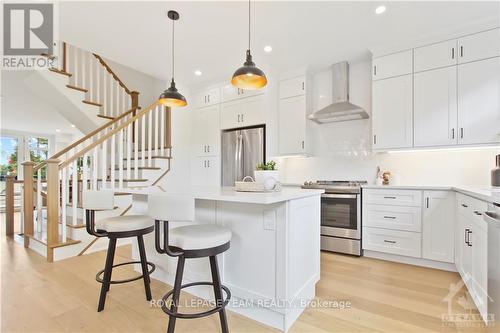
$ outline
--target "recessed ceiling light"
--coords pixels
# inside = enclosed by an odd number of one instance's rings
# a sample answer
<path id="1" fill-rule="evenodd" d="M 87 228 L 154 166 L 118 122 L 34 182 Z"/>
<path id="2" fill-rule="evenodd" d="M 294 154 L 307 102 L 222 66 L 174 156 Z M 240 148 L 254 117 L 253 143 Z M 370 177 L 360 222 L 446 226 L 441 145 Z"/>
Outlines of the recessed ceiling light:
<path id="1" fill-rule="evenodd" d="M 58 133 L 62 131 L 59 129 L 54 130 Z"/>
<path id="2" fill-rule="evenodd" d="M 377 14 L 381 14 L 385 12 L 386 11 L 386 7 L 382 5 L 380 6 L 379 6 L 375 9 L 375 13 Z"/>
<path id="3" fill-rule="evenodd" d="M 71 127 L 73 128 L 77 127 L 73 124 L 71 124 Z"/>
<path id="4" fill-rule="evenodd" d="M 269 46 L 265 46 L 264 49 L 264 51 L 268 53 L 272 51 L 272 47 L 268 45 Z"/>
<path id="5" fill-rule="evenodd" d="M 203 73 L 199 70 L 195 70 L 194 74 L 197 76 L 201 76 L 202 74 Z"/>

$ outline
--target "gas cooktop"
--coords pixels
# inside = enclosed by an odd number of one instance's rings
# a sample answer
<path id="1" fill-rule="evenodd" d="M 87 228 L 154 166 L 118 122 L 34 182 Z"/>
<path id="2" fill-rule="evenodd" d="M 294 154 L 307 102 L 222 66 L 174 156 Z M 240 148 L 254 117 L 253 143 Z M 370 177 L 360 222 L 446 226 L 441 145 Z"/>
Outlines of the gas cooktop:
<path id="1" fill-rule="evenodd" d="M 318 181 L 314 182 L 310 181 L 305 181 L 301 188 L 308 189 L 324 189 L 326 193 L 360 193 L 361 189 L 361 186 L 368 183 L 367 181 Z"/>

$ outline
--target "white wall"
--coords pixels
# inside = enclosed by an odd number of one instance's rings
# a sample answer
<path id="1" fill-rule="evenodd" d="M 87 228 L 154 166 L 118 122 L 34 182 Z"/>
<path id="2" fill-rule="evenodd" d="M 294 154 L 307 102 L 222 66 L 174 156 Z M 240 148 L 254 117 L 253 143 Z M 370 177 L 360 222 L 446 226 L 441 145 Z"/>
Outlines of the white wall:
<path id="1" fill-rule="evenodd" d="M 281 159 L 279 165 L 282 170 L 283 181 L 289 183 L 302 183 L 307 180 L 335 180 L 340 179 L 363 180 L 374 182 L 376 174 L 376 169 L 378 165 L 383 170 L 388 170 L 399 174 L 401 178 L 401 184 L 416 185 L 465 185 L 490 186 L 490 170 L 494 167 L 495 161 L 494 155 L 500 153 L 500 147 L 487 149 L 465 150 L 442 150 L 422 152 L 412 152 L 392 154 L 377 154 L 371 153 L 371 117 L 370 119 L 338 123 L 315 125 L 313 140 L 314 156 L 309 158 L 295 158 Z M 350 96 L 351 102 L 364 108 L 371 114 L 371 65 L 369 61 L 350 65 Z"/>

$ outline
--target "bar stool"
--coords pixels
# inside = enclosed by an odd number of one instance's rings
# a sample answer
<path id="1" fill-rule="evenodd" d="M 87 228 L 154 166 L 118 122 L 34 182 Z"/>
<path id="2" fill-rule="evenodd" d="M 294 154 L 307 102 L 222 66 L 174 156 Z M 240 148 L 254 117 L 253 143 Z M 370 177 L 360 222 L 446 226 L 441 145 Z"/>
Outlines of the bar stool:
<path id="1" fill-rule="evenodd" d="M 114 192 L 107 190 L 93 191 L 95 190 L 84 190 L 83 195 L 82 206 L 86 211 L 86 229 L 88 233 L 97 237 L 109 237 L 109 242 L 106 259 L 105 268 L 96 274 L 96 281 L 102 284 L 101 289 L 98 307 L 98 312 L 102 311 L 105 305 L 106 295 L 110 288 L 110 284 L 118 284 L 130 282 L 143 279 L 145 288 L 146 298 L 148 301 L 152 300 L 150 286 L 150 275 L 155 269 L 155 265 L 147 260 L 144 244 L 143 235 L 150 233 L 154 230 L 153 220 L 149 216 L 141 215 L 116 216 L 95 221 L 95 211 L 100 210 L 109 210 L 114 209 Z M 130 237 L 137 237 L 140 259 L 140 261 L 131 261 L 113 265 L 117 239 Z M 112 270 L 116 267 L 141 263 L 142 275 L 124 280 L 111 280 Z"/>
<path id="2" fill-rule="evenodd" d="M 169 317 L 167 333 L 174 333 L 176 318 L 189 319 L 200 318 L 219 312 L 222 332 L 229 333 L 225 308 L 231 296 L 229 289 L 221 284 L 216 255 L 224 252 L 230 248 L 231 230 L 221 226 L 204 224 L 181 226 L 169 230 L 169 221 L 176 222 L 193 222 L 195 218 L 195 202 L 194 197 L 163 194 L 149 194 L 148 199 L 148 206 L 149 214 L 155 221 L 155 243 L 157 252 L 166 254 L 172 257 L 178 257 L 174 288 L 163 296 L 162 309 Z M 215 301 L 215 307 L 207 311 L 196 313 L 178 313 L 178 306 L 181 290 L 191 286 L 209 285 L 213 286 Z M 202 258 L 207 256 L 210 262 L 212 282 L 195 282 L 182 285 L 182 281 L 185 259 Z M 172 296 L 170 309 L 167 305 L 167 301 Z M 224 300 L 222 290 L 227 294 Z M 162 229 L 159 224 L 163 224 Z"/>

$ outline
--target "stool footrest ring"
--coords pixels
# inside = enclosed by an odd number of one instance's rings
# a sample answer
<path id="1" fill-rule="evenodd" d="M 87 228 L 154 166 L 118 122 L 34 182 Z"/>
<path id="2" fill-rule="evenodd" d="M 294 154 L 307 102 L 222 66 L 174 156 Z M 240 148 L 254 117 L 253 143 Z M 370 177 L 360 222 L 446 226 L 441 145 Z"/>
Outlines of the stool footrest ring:
<path id="1" fill-rule="evenodd" d="M 231 295 L 230 290 L 226 286 L 220 285 L 226 294 L 226 297 L 222 303 L 209 310 L 203 312 L 195 313 L 173 313 L 167 305 L 167 301 L 172 295 L 174 291 L 173 289 L 171 290 L 162 297 L 162 310 L 168 315 L 176 318 L 189 319 L 193 319 L 208 316 L 221 311 L 226 307 L 229 302 Z M 181 285 L 181 290 L 188 287 L 205 285 L 209 285 L 213 286 L 215 284 L 212 282 L 195 282 L 192 283 Z"/>
<path id="2" fill-rule="evenodd" d="M 143 274 L 140 274 L 142 275 L 133 278 L 121 280 L 112 280 L 108 283 L 113 284 L 119 284 L 126 283 L 138 280 L 143 278 Z M 126 262 L 117 264 L 112 266 L 112 268 L 113 268 L 126 265 L 137 264 L 141 264 L 141 261 L 129 261 L 131 262 Z M 104 273 L 104 269 L 103 269 L 96 274 L 96 281 L 100 283 L 104 283 L 102 276 Z M 150 275 L 155 271 L 156 267 L 152 262 L 147 262 L 147 265 L 151 267 L 148 274 Z"/>

